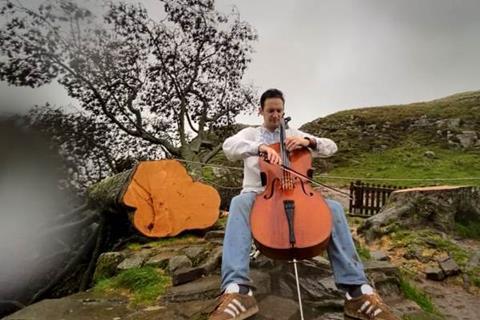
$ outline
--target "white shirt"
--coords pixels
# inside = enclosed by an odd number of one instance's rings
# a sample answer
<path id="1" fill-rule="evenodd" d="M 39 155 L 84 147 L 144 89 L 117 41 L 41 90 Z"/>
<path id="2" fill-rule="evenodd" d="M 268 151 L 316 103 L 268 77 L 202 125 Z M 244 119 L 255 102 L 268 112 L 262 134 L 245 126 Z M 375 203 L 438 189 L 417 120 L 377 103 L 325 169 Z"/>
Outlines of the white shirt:
<path id="1" fill-rule="evenodd" d="M 243 129 L 233 136 L 226 139 L 223 144 L 223 150 L 227 158 L 232 161 L 236 161 L 242 159 L 244 163 L 244 172 L 242 193 L 247 192 L 254 192 L 259 193 L 263 192 L 264 188 L 261 184 L 258 154 L 258 149 L 261 144 L 269 145 L 280 141 L 280 132 L 279 128 L 272 132 L 267 129 L 263 126 L 257 127 L 248 127 Z M 337 150 L 337 145 L 331 139 L 325 138 L 318 138 L 293 128 L 288 128 L 286 131 L 286 137 L 290 136 L 307 137 L 316 141 L 316 146 L 315 151 L 311 149 L 313 157 L 327 157 L 333 155 Z"/>

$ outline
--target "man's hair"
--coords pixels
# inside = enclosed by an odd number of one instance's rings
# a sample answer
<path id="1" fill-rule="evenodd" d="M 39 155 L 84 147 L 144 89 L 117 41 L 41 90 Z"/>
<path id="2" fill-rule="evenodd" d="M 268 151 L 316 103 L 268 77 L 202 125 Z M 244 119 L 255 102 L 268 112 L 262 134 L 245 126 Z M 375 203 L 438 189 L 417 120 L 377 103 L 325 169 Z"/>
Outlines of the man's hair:
<path id="1" fill-rule="evenodd" d="M 261 95 L 260 102 L 261 109 L 263 109 L 266 99 L 271 98 L 280 98 L 284 104 L 285 102 L 285 100 L 282 91 L 272 88 L 274 89 L 269 89 L 267 90 Z"/>

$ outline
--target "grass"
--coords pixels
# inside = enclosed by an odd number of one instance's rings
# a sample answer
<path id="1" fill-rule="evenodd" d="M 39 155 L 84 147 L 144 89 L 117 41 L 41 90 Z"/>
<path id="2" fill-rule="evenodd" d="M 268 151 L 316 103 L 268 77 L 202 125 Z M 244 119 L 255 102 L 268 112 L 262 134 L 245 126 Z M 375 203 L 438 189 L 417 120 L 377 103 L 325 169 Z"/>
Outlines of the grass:
<path id="1" fill-rule="evenodd" d="M 225 229 L 228 218 L 228 216 L 225 216 L 218 219 L 214 226 L 214 229 L 221 229 L 221 230 Z"/>
<path id="2" fill-rule="evenodd" d="M 455 230 L 457 234 L 465 238 L 468 238 L 480 240 L 480 221 L 469 221 L 467 225 L 460 223 L 457 222 L 455 226 Z"/>
<path id="3" fill-rule="evenodd" d="M 479 288 L 480 288 L 480 267 L 476 267 L 466 272 L 472 282 L 473 285 Z"/>
<path id="4" fill-rule="evenodd" d="M 474 286 L 480 288 L 480 267 L 476 267 L 471 269 L 467 269 L 467 264 L 471 256 L 471 253 L 452 242 L 442 237 L 441 234 L 433 230 L 425 229 L 423 230 L 414 231 L 408 230 L 400 230 L 393 233 L 391 235 L 394 245 L 405 248 L 408 251 L 414 252 L 419 249 L 429 248 L 433 248 L 437 251 L 447 253 L 452 257 L 462 270 L 468 275 Z"/>
<path id="5" fill-rule="evenodd" d="M 195 243 L 199 241 L 199 237 L 191 234 L 186 233 L 181 235 L 174 237 L 165 238 L 150 242 L 146 244 L 142 244 L 133 242 L 128 244 L 127 247 L 130 250 L 135 251 L 140 251 L 143 247 L 147 246 L 152 248 L 165 246 L 169 245 L 180 244 L 188 244 Z"/>
<path id="6" fill-rule="evenodd" d="M 342 184 L 346 184 L 353 180 L 368 178 L 370 182 L 385 184 L 393 184 L 407 187 L 414 186 L 420 186 L 444 184 L 463 185 L 480 185 L 480 180 L 441 180 L 440 178 L 448 179 L 480 177 L 480 151 L 459 152 L 456 150 L 445 149 L 438 147 L 428 147 L 418 146 L 406 145 L 389 149 L 379 152 L 363 153 L 346 165 L 337 166 L 329 172 L 329 176 L 333 176 L 348 177 L 350 179 L 340 180 L 334 180 L 317 176 L 318 180 L 331 183 L 333 181 Z M 437 157 L 432 159 L 424 156 L 425 151 L 433 151 Z M 401 179 L 396 181 L 385 181 L 380 179 Z M 419 181 L 402 179 L 420 179 Z"/>
<path id="7" fill-rule="evenodd" d="M 162 270 L 149 267 L 142 267 L 140 268 L 135 268 L 123 271 L 114 277 L 112 278 L 99 280 L 95 286 L 94 290 L 98 292 L 102 292 L 106 293 L 118 290 L 126 292 L 130 296 L 132 297 L 132 302 L 135 304 L 147 305 L 156 302 L 157 297 L 165 293 L 166 288 L 171 285 L 171 278 L 164 274 Z"/>
<path id="8" fill-rule="evenodd" d="M 428 229 L 424 229 L 422 230 L 401 230 L 391 233 L 391 237 L 395 245 L 399 247 L 405 247 L 407 251 L 416 249 L 417 248 L 434 248 L 438 251 L 448 252 L 460 267 L 464 267 L 468 261 L 470 254 L 464 249 L 447 239 L 444 239 L 440 233 L 434 230 Z"/>
<path id="9" fill-rule="evenodd" d="M 367 261 L 371 259 L 371 255 L 369 250 L 368 247 L 363 246 L 360 244 L 356 244 L 356 248 L 357 252 L 363 262 Z"/>
<path id="10" fill-rule="evenodd" d="M 333 127 L 338 130 L 343 128 L 335 125 L 347 122 L 354 122 L 359 125 L 381 124 L 387 122 L 390 122 L 392 129 L 406 120 L 411 119 L 417 120 L 423 117 L 427 119 L 459 119 L 467 122 L 479 120 L 479 112 L 478 102 L 480 98 L 480 91 L 473 91 L 456 94 L 448 97 L 427 102 L 419 102 L 406 105 L 393 105 L 351 109 L 338 112 L 304 125 L 301 129 L 315 129 L 315 127 L 322 124 L 327 128 Z"/>
<path id="11" fill-rule="evenodd" d="M 445 184 L 471 184 L 480 185 L 480 180 L 471 180 L 443 181 L 439 179 L 479 177 L 480 167 L 480 151 L 478 146 L 472 146 L 469 150 L 458 149 L 447 142 L 456 140 L 455 135 L 467 130 L 475 130 L 480 124 L 480 91 L 475 92 L 466 92 L 427 102 L 420 102 L 407 105 L 361 108 L 342 111 L 313 121 L 302 126 L 302 130 L 320 136 L 325 136 L 337 142 L 339 150 L 326 164 L 316 165 L 328 171 L 330 176 L 350 177 L 355 179 L 335 179 L 323 178 L 323 182 L 339 185 L 346 185 L 352 180 L 365 178 L 372 179 L 438 179 L 429 181 L 402 180 L 398 181 L 370 180 L 377 183 L 410 186 Z M 433 151 L 437 157 L 429 158 L 423 155 L 427 151 Z M 422 120 L 426 121 L 429 125 L 421 125 Z M 451 138 L 447 140 L 447 134 L 452 134 Z"/>
<path id="12" fill-rule="evenodd" d="M 429 296 L 420 289 L 411 284 L 406 275 L 402 274 L 400 278 L 400 288 L 403 293 L 407 299 L 411 300 L 418 304 L 422 310 L 430 314 L 441 315 L 431 300 Z"/>

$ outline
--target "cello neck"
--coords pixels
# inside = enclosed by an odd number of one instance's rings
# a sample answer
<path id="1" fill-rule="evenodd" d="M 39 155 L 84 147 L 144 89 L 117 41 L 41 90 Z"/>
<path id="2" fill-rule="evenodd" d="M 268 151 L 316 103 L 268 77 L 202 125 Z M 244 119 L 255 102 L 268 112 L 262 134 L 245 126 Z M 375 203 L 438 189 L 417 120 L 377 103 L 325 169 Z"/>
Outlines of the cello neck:
<path id="1" fill-rule="evenodd" d="M 288 167 L 290 166 L 289 162 L 288 155 L 285 144 L 286 132 L 286 128 L 288 127 L 288 123 L 291 119 L 290 117 L 284 118 L 282 117 L 280 120 L 280 150 L 282 161 L 283 164 Z"/>

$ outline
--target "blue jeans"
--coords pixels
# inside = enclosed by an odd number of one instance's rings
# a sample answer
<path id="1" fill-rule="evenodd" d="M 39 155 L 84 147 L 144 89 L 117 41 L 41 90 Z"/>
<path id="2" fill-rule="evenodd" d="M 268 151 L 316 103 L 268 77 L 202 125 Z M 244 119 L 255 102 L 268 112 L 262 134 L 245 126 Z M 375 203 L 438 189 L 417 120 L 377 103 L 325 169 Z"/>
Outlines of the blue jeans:
<path id="1" fill-rule="evenodd" d="M 249 275 L 250 255 L 252 239 L 250 227 L 250 212 L 256 196 L 255 192 L 247 192 L 239 195 L 233 198 L 230 205 L 230 209 L 224 237 L 222 263 L 222 292 L 229 283 L 243 284 L 248 286 L 252 285 Z M 367 281 L 362 264 L 356 251 L 348 225 L 343 208 L 337 201 L 327 199 L 326 201 L 332 212 L 333 226 L 331 237 L 327 250 L 337 287 L 342 288 L 343 285 L 365 284 Z"/>

